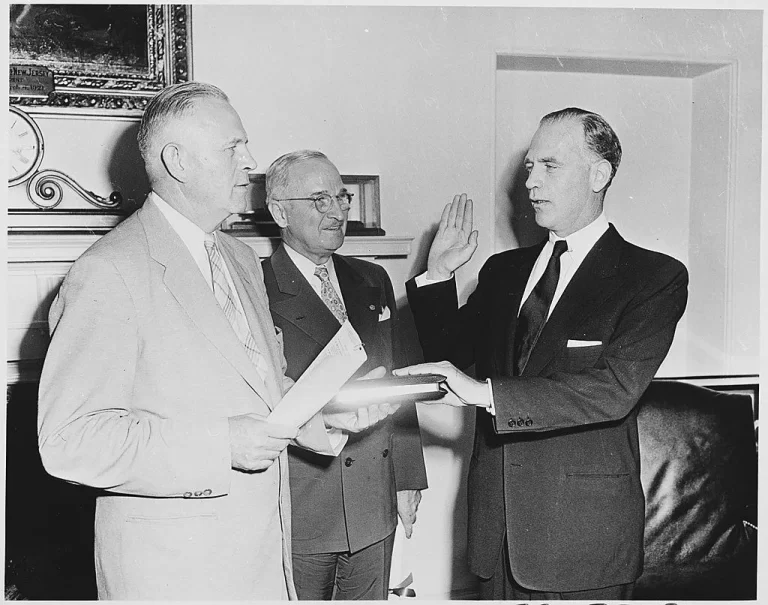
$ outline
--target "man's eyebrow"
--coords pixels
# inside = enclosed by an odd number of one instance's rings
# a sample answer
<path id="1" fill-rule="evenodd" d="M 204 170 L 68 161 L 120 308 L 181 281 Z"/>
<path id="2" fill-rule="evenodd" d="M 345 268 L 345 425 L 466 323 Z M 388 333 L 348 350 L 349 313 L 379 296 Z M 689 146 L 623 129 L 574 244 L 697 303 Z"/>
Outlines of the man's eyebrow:
<path id="1" fill-rule="evenodd" d="M 246 143 L 246 145 L 248 141 L 242 137 L 236 136 L 234 136 L 224 142 L 225 147 L 229 146 L 233 144 Z"/>

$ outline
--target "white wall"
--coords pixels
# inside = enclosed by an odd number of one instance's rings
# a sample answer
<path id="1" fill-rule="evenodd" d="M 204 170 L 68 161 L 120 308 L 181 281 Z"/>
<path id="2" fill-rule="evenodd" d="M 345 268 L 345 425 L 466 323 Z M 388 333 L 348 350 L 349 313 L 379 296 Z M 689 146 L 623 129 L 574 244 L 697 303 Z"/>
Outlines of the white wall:
<path id="1" fill-rule="evenodd" d="M 736 163 L 734 177 L 738 189 L 733 223 L 740 235 L 731 247 L 739 300 L 733 300 L 731 338 L 739 340 L 739 372 L 757 372 L 758 334 L 751 329 L 757 322 L 760 166 L 761 16 L 755 12 L 560 9 L 340 7 L 200 6 L 194 10 L 194 77 L 221 85 L 230 95 L 250 134 L 252 151 L 262 168 L 283 152 L 302 147 L 320 148 L 336 162 L 342 172 L 381 175 L 382 223 L 388 234 L 415 236 L 414 253 L 410 259 L 385 261 L 399 297 L 404 295 L 404 281 L 423 267 L 431 230 L 442 208 L 456 192 L 466 191 L 476 202 L 476 224 L 482 236 L 476 258 L 458 274 L 462 296 L 471 291 L 478 268 L 493 250 L 496 188 L 496 116 L 503 112 L 495 106 L 496 52 L 537 54 L 557 52 L 589 56 L 633 57 L 699 61 L 738 60 Z M 431 487 L 425 494 L 414 539 L 404 547 L 404 567 L 414 572 L 419 597 L 436 598 L 472 587 L 462 560 L 465 534 L 462 488 L 471 423 L 458 414 L 420 409 Z M 679 121 L 684 109 L 674 103 L 691 98 L 690 82 L 679 80 L 664 85 L 678 88 L 667 98 L 664 88 L 643 92 L 649 105 L 639 107 L 629 92 L 622 98 L 626 113 L 648 112 L 649 131 L 622 131 L 627 164 L 639 179 L 646 171 L 660 178 L 652 196 L 637 205 L 608 209 L 621 231 L 634 240 L 689 261 L 691 216 L 697 212 L 683 171 L 691 153 L 684 150 L 677 164 L 658 166 L 643 136 L 674 154 L 678 139 L 660 133 L 690 138 L 691 121 Z M 697 374 L 685 354 L 678 352 L 667 374 Z M 692 275 L 691 296 L 710 296 L 706 274 Z M 509 92 L 512 99 L 538 93 L 529 83 Z M 737 371 L 722 355 L 718 368 L 707 367 L 707 372 Z M 698 338 L 683 319 L 680 338 Z M 531 134 L 533 123 L 524 134 L 513 130 L 516 146 Z M 623 186 L 618 180 L 610 196 L 618 200 Z M 668 178 L 676 184 L 668 192 L 663 185 Z M 573 88 L 583 98 L 584 90 L 576 81 Z"/>
<path id="2" fill-rule="evenodd" d="M 758 371 L 758 268 L 760 179 L 762 15 L 755 11 L 682 11 L 601 9 L 445 8 L 194 5 L 192 12 L 194 78 L 218 84 L 230 95 L 251 137 L 250 147 L 262 170 L 279 154 L 302 147 L 320 148 L 336 162 L 342 173 L 377 174 L 381 176 L 382 223 L 388 234 L 414 236 L 414 253 L 406 260 L 382 260 L 403 303 L 405 280 L 423 267 L 433 227 L 443 205 L 464 190 L 476 201 L 476 224 L 482 236 L 475 259 L 458 273 L 462 297 L 470 292 L 478 269 L 494 249 L 497 183 L 497 117 L 505 115 L 496 104 L 496 53 L 560 54 L 700 61 L 738 61 L 734 92 L 737 130 L 733 142 L 731 229 L 715 233 L 716 250 L 724 245 L 734 272 L 727 277 L 728 316 L 713 317 L 710 324 L 722 332 L 729 357 L 697 367 L 689 355 L 677 360 L 668 373 L 746 373 Z M 400 569 L 413 571 L 419 598 L 440 598 L 472 589 L 464 561 L 465 528 L 464 479 L 473 423 L 461 410 L 420 409 L 431 489 L 425 493 L 413 540 L 402 545 Z M 39 118 L 47 143 L 45 167 L 63 169 L 101 196 L 118 187 L 138 200 L 146 189 L 131 138 L 135 122 Z M 638 153 L 645 132 L 626 131 L 614 116 L 625 148 L 626 171 L 662 171 L 663 179 L 676 178 L 672 195 L 659 190 L 641 206 L 623 206 L 612 218 L 629 238 L 687 260 L 693 271 L 691 297 L 711 297 L 709 263 L 693 261 L 705 240 L 691 241 L 691 233 L 709 220 L 692 198 L 677 195 L 682 182 L 673 167 L 655 165 L 653 156 Z M 691 124 L 675 123 L 680 107 L 665 106 L 665 95 L 651 101 L 661 114 L 649 116 L 649 123 L 691 129 Z M 543 110 L 512 130 L 516 148 L 528 138 Z M 681 338 L 704 340 L 706 324 L 683 320 Z M 522 82 L 520 89 L 508 91 L 512 100 L 537 94 L 530 82 Z M 25 205 L 23 188 L 17 186 L 8 192 L 10 206 Z M 618 179 L 610 195 L 617 200 L 624 186 Z M 630 96 L 623 101 L 627 112 L 637 112 Z M 407 337 L 414 343 L 413 325 L 406 321 Z M 68 193 L 65 205 L 83 203 Z M 674 99 L 685 98 L 689 91 L 676 90 Z M 576 83 L 573 89 L 583 96 L 583 87 Z"/>

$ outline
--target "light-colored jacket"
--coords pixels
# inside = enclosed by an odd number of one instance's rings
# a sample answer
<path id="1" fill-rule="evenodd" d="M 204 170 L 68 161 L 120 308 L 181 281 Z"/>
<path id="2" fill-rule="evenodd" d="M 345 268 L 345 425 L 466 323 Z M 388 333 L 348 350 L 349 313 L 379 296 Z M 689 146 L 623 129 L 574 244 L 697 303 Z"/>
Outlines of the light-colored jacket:
<path id="1" fill-rule="evenodd" d="M 290 558 L 290 501 L 286 452 L 265 472 L 243 473 L 231 469 L 228 423 L 229 416 L 250 413 L 266 416 L 282 396 L 286 383 L 281 343 L 271 320 L 259 260 L 250 247 L 222 233 L 219 244 L 257 344 L 270 363 L 270 377 L 262 381 L 188 251 L 152 200 L 90 248 L 74 263 L 50 309 L 51 342 L 41 378 L 39 405 L 39 447 L 45 470 L 57 477 L 103 490 L 97 500 L 95 527 L 95 562 L 100 599 L 295 599 Z M 330 453 L 330 445 L 318 416 L 303 429 L 298 442 L 314 450 Z"/>

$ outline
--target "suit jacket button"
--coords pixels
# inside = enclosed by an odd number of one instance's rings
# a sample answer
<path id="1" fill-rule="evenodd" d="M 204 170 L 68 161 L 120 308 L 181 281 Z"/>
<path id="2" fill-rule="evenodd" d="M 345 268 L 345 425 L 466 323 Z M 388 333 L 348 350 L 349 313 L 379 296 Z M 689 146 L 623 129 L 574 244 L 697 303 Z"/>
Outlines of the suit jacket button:
<path id="1" fill-rule="evenodd" d="M 525 421 L 525 425 L 530 427 L 531 426 L 533 425 L 533 421 L 529 418 Z"/>
<path id="2" fill-rule="evenodd" d="M 517 423 L 518 426 L 521 427 L 525 425 L 525 421 L 521 418 L 523 417 L 519 417 Z"/>
<path id="3" fill-rule="evenodd" d="M 184 498 L 190 498 L 192 497 L 192 493 L 190 492 L 185 492 L 183 495 Z"/>
<path id="4" fill-rule="evenodd" d="M 375 311 L 376 310 L 376 306 L 372 304 L 368 306 L 371 311 Z"/>
<path id="5" fill-rule="evenodd" d="M 194 494 L 195 497 L 200 497 L 202 495 L 202 491 L 195 491 Z"/>
<path id="6" fill-rule="evenodd" d="M 203 495 L 205 496 L 209 496 L 212 494 L 212 490 L 210 489 L 206 489 L 203 491 Z"/>
<path id="7" fill-rule="evenodd" d="M 508 426 L 512 428 L 514 428 L 516 425 L 517 424 L 515 420 L 514 419 L 510 419 L 508 422 Z"/>
<path id="8" fill-rule="evenodd" d="M 352 465 L 353 461 L 354 460 L 350 457 L 347 457 L 344 462 L 344 463 L 346 467 L 350 467 Z"/>
<path id="9" fill-rule="evenodd" d="M 388 456 L 389 452 L 389 450 L 387 449 L 385 449 L 382 454 L 385 459 Z"/>

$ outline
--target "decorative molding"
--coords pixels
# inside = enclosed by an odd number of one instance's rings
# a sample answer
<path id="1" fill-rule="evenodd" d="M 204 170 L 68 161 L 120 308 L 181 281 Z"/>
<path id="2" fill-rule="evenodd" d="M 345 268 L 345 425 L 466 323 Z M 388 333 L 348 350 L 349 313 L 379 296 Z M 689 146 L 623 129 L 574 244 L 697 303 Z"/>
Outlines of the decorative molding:
<path id="1" fill-rule="evenodd" d="M 29 200 L 37 207 L 44 210 L 51 210 L 60 204 L 64 197 L 61 183 L 66 184 L 88 203 L 100 209 L 118 209 L 122 201 L 122 195 L 117 191 L 113 191 L 108 198 L 104 198 L 84 188 L 71 177 L 63 172 L 52 169 L 47 169 L 36 172 L 27 183 L 27 192 Z"/>
<path id="2" fill-rule="evenodd" d="M 50 232 L 41 233 L 13 232 L 8 233 L 7 261 L 10 265 L 18 263 L 72 263 L 104 234 L 87 230 L 64 233 Z M 366 258 L 405 258 L 410 254 L 413 237 L 375 236 L 351 236 L 346 238 L 344 244 L 339 252 L 345 255 Z M 254 249 L 261 258 L 269 256 L 280 242 L 279 237 L 261 237 L 238 233 L 232 234 Z"/>
<path id="3" fill-rule="evenodd" d="M 39 382 L 42 370 L 43 360 L 23 360 L 19 361 L 8 361 L 6 365 L 6 385 L 21 383 Z"/>

